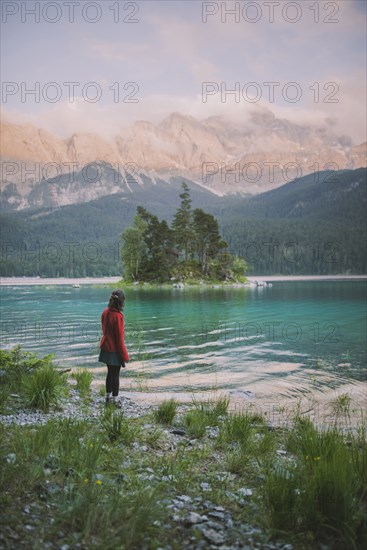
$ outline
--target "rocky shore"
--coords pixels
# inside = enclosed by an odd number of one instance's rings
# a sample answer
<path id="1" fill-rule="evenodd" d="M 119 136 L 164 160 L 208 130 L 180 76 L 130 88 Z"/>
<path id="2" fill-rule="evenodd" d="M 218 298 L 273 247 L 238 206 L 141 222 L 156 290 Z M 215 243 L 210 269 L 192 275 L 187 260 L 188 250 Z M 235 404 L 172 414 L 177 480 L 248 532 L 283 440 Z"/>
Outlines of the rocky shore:
<path id="1" fill-rule="evenodd" d="M 115 277 L 96 277 L 74 278 L 59 277 L 59 278 L 23 277 L 0 277 L 0 286 L 12 286 L 69 285 L 112 285 L 121 282 L 121 277 L 117 276 Z M 259 281 L 263 281 L 267 283 L 278 282 L 315 281 L 367 281 L 367 275 L 346 275 L 340 274 L 338 275 L 306 275 L 296 276 L 284 275 L 262 276 L 260 275 L 247 277 L 248 284 L 255 284 Z M 244 286 L 244 284 L 238 284 L 224 283 L 223 286 Z M 206 282 L 205 286 L 212 286 L 211 282 Z M 157 287 L 161 285 L 156 284 L 151 286 Z M 214 285 L 218 287 L 223 285 Z M 135 286 L 130 284 L 127 286 Z M 186 286 L 190 287 L 190 283 Z"/>
<path id="2" fill-rule="evenodd" d="M 188 404 L 178 404 L 174 423 L 158 426 L 153 417 L 158 404 L 139 402 L 123 394 L 120 398 L 121 409 L 114 409 L 118 415 L 120 410 L 129 425 L 137 424 L 139 430 L 128 444 L 117 444 L 124 457 L 116 474 L 106 468 L 93 475 L 92 482 L 103 487 L 113 487 L 117 481 L 127 488 L 132 478 L 150 490 L 162 485 L 169 488 L 159 502 L 165 516 L 152 522 L 157 534 L 154 543 L 145 538 L 136 546 L 113 546 L 122 549 L 135 547 L 144 550 L 175 550 L 179 548 L 190 550 L 295 550 L 301 548 L 325 550 L 334 547 L 311 537 L 310 543 L 300 544 L 291 536 L 275 536 L 265 526 L 262 515 L 261 488 L 263 474 L 244 476 L 233 467 L 228 467 L 228 455 L 235 456 L 241 447 L 237 441 L 230 442 L 224 447 L 218 444 L 226 417 L 218 417 L 218 425 L 208 422 L 201 437 L 196 437 L 186 428 L 184 417 L 192 407 Z M 75 538 L 63 527 L 57 528 L 50 541 L 46 528 L 58 524 L 58 500 L 68 488 L 61 479 L 55 454 L 50 452 L 43 466 L 44 480 L 37 483 L 35 492 L 21 492 L 16 498 L 6 489 L 5 494 L 13 503 L 5 510 L 1 521 L 0 548 L 6 550 L 14 548 L 56 550 L 88 550 L 100 548 L 101 540 L 97 537 L 85 541 Z M 94 389 L 86 401 L 75 388 L 71 388 L 68 398 L 63 401 L 59 409 L 48 413 L 22 408 L 19 396 L 12 394 L 13 411 L 0 415 L 1 430 L 11 435 L 13 429 L 24 430 L 25 435 L 51 422 L 68 421 L 76 425 L 89 424 L 89 430 L 98 429 L 106 413 L 105 400 L 102 394 Z M 271 435 L 277 447 L 268 451 L 274 453 L 274 461 L 278 466 L 291 465 L 294 459 L 284 447 L 281 436 L 286 432 L 259 420 L 259 432 L 254 434 L 254 442 Z M 185 474 L 179 468 L 162 466 L 168 462 L 173 465 L 183 459 L 183 453 L 197 457 Z M 17 450 L 6 453 L 3 459 L 8 467 L 15 468 L 22 461 Z M 75 476 L 74 465 L 66 469 L 65 477 Z M 35 547 L 32 539 L 36 536 L 39 545 Z M 248 465 L 249 470 L 255 469 L 251 460 Z"/>
<path id="3" fill-rule="evenodd" d="M 267 535 L 258 525 L 235 519 L 231 510 L 212 501 L 209 496 L 212 488 L 209 479 L 200 483 L 201 495 L 193 496 L 178 494 L 173 498 L 166 498 L 162 503 L 169 513 L 170 523 L 158 525 L 162 530 L 172 532 L 179 528 L 185 535 L 182 548 L 189 550 L 248 550 L 253 549 L 276 550 L 292 550 L 294 545 L 282 541 L 270 542 Z M 15 407 L 13 413 L 0 415 L 0 423 L 4 426 L 32 427 L 47 424 L 50 420 L 65 419 L 80 421 L 98 422 L 104 412 L 104 398 L 96 392 L 92 392 L 87 405 L 75 389 L 71 389 L 69 398 L 63 402 L 61 409 L 47 413 Z M 39 524 L 44 520 L 37 502 L 28 502 L 24 505 L 22 513 L 24 524 L 17 533 L 10 527 L 3 525 L 3 531 L 0 536 L 0 548 L 29 548 L 29 537 L 36 531 Z M 206 445 L 205 439 L 215 440 L 219 433 L 218 427 L 206 426 L 206 438 L 199 440 L 188 436 L 183 428 L 172 428 L 162 430 L 163 439 L 159 449 L 154 451 L 160 455 L 177 451 L 179 445 L 185 440 L 189 446 L 198 450 L 203 449 Z M 156 406 L 136 402 L 124 395 L 120 400 L 124 416 L 130 419 L 145 418 Z M 226 497 L 233 501 L 238 507 L 252 507 L 251 498 L 256 489 L 244 486 L 233 491 L 226 491 Z M 160 483 L 174 483 L 174 475 L 157 475 L 153 468 L 146 467 L 140 469 L 138 476 L 143 482 Z M 47 550 L 70 550 L 74 549 L 87 550 L 87 546 L 80 543 L 72 545 L 60 542 L 44 542 L 41 547 Z M 44 489 L 46 493 L 45 498 L 61 491 L 61 487 L 53 482 L 46 483 Z M 232 480 L 237 476 L 225 470 L 215 473 L 216 479 L 222 482 Z M 134 453 L 145 454 L 149 452 L 149 447 L 136 441 L 131 444 Z M 178 409 L 176 424 L 180 426 L 180 421 L 188 406 L 180 405 Z M 8 463 L 16 464 L 18 458 L 15 453 L 9 453 L 5 458 Z M 142 430 L 148 432 L 154 427 L 148 420 L 142 424 Z M 156 550 L 174 550 L 177 545 L 165 544 Z M 20 397 L 14 394 L 11 397 L 15 404 Z M 48 520 L 52 522 L 52 511 L 48 511 Z M 99 479 L 103 482 L 108 481 L 103 474 Z M 64 533 L 60 530 L 58 538 L 63 539 Z M 125 462 L 125 467 L 131 465 L 131 459 Z M 149 549 L 150 545 L 145 545 L 141 548 Z M 215 458 L 221 460 L 218 452 Z M 197 533 L 202 534 L 199 541 Z"/>

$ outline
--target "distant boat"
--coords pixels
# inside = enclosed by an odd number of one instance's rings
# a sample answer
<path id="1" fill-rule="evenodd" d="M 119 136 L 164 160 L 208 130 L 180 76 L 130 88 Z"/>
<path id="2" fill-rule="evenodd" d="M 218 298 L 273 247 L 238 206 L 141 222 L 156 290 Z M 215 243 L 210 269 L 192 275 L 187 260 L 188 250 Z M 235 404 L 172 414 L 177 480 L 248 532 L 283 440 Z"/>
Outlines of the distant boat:
<path id="1" fill-rule="evenodd" d="M 74 289 L 75 288 L 80 288 L 80 284 L 78 283 L 76 283 L 72 285 Z"/>

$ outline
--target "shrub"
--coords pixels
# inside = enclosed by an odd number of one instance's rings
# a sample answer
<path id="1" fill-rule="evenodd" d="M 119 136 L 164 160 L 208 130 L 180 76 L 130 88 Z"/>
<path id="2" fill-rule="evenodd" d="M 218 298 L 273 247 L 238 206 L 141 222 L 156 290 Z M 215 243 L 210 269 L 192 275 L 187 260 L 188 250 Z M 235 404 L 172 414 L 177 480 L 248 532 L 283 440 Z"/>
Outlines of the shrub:
<path id="1" fill-rule="evenodd" d="M 24 351 L 20 345 L 18 345 L 9 351 L 0 349 L 0 360 L 1 368 L 4 372 L 4 383 L 12 390 L 18 392 L 21 386 L 24 377 L 33 374 L 39 367 L 51 366 L 53 357 L 51 354 L 41 358 L 34 354 L 33 353 Z"/>

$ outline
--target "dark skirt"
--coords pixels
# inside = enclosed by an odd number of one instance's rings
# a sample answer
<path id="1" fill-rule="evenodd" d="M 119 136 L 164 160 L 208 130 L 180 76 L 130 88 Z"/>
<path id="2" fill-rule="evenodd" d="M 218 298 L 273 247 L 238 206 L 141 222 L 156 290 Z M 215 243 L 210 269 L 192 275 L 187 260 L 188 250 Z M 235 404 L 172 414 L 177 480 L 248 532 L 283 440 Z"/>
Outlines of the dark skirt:
<path id="1" fill-rule="evenodd" d="M 124 368 L 125 364 L 119 353 L 106 351 L 101 349 L 100 351 L 99 358 L 99 362 L 102 362 L 108 365 L 115 366 L 120 366 Z"/>

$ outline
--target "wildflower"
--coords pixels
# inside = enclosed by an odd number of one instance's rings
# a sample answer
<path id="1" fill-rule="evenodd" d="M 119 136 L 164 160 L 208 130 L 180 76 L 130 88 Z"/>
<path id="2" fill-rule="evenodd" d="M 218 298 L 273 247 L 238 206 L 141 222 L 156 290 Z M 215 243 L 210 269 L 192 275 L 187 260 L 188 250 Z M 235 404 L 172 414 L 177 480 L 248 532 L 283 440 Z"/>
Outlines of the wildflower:
<path id="1" fill-rule="evenodd" d="M 96 483 L 95 481 L 96 485 L 100 485 L 98 486 L 102 485 L 103 482 L 102 481 L 98 479 L 97 481 L 96 479 Z"/>
<path id="2" fill-rule="evenodd" d="M 314 459 L 314 461 L 316 461 L 320 460 L 320 456 L 315 456 Z"/>
<path id="3" fill-rule="evenodd" d="M 89 481 L 86 477 L 83 481 L 85 485 L 89 483 Z"/>

